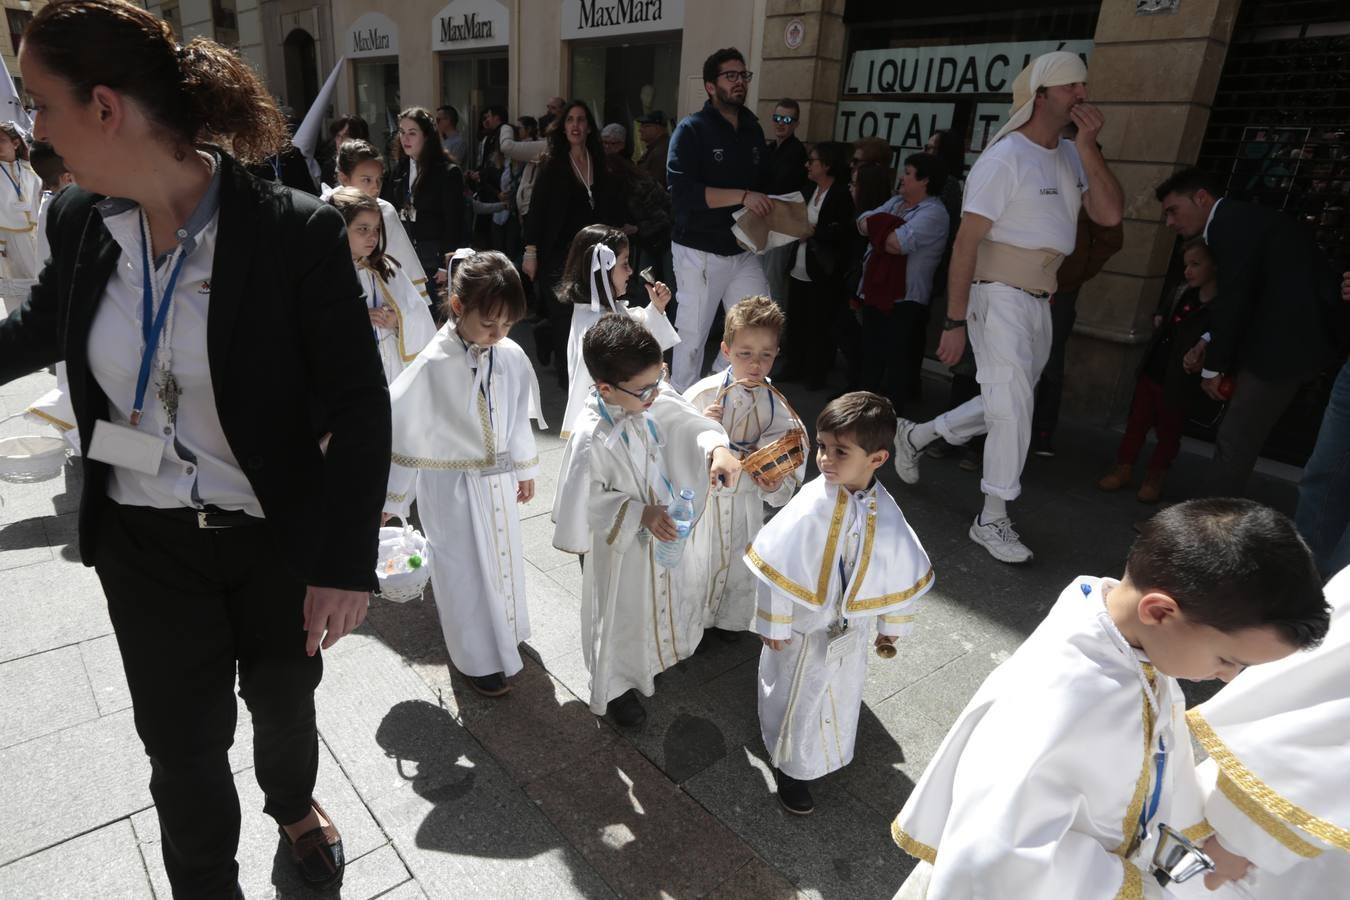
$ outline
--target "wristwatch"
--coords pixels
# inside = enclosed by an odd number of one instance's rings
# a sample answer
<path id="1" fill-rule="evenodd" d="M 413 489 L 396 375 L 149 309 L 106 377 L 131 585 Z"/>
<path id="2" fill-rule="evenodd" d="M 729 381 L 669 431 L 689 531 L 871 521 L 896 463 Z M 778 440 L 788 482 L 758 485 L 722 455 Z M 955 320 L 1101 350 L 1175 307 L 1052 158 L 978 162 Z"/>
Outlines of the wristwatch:
<path id="1" fill-rule="evenodd" d="M 942 327 L 944 331 L 948 331 L 966 327 L 966 319 L 957 319 L 949 317 L 945 317 Z"/>

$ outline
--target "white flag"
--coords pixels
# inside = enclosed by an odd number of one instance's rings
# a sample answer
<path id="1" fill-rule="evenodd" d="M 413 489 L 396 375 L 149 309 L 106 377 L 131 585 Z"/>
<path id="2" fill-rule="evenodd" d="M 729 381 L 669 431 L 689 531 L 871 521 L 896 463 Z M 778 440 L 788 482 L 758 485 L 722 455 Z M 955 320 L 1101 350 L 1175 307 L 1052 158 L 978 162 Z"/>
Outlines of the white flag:
<path id="1" fill-rule="evenodd" d="M 21 99 L 18 95 L 12 78 L 2 57 L 0 57 L 0 71 L 3 71 L 3 79 L 0 79 L 0 121 L 14 121 L 25 134 L 31 136 L 32 128 L 32 121 Z"/>
<path id="2" fill-rule="evenodd" d="M 292 137 L 292 143 L 305 157 L 309 170 L 317 183 L 320 179 L 320 169 L 315 159 L 315 154 L 324 115 L 331 101 L 338 77 L 345 61 L 345 57 L 341 57 L 338 61 L 319 92 L 316 98 Z"/>

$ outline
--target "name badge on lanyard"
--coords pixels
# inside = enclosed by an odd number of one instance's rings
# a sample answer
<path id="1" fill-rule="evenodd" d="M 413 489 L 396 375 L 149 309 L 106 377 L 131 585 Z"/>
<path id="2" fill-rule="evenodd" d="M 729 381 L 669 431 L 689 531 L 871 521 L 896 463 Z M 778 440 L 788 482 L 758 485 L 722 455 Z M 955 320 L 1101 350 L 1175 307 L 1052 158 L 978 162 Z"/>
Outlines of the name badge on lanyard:
<path id="1" fill-rule="evenodd" d="M 143 252 L 142 329 L 143 346 L 128 427 L 103 420 L 96 421 L 88 456 L 97 461 L 134 470 L 153 476 L 157 474 L 165 447 L 164 438 L 137 430 L 141 420 L 152 367 L 161 338 L 165 340 L 166 325 L 176 284 L 188 254 L 181 246 L 163 294 L 156 309 L 154 292 L 155 284 L 149 258 L 149 237 L 142 217 Z M 164 370 L 158 394 L 165 407 L 167 419 L 171 424 L 175 420 L 180 390 L 170 371 Z M 186 237 L 186 233 L 179 232 L 180 241 Z"/>

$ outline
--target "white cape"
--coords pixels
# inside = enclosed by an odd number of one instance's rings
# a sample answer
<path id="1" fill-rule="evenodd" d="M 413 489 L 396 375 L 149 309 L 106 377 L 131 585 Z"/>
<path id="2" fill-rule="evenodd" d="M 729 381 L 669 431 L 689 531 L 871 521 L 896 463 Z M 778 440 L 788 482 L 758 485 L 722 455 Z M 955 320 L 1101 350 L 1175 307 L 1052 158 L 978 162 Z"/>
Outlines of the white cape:
<path id="1" fill-rule="evenodd" d="M 591 395 L 594 381 L 584 362 L 582 351 L 582 338 L 606 311 L 596 311 L 585 305 L 574 305 L 567 347 L 568 397 L 559 435 L 564 441 L 570 436 L 576 421 Z M 618 305 L 632 318 L 644 326 L 657 340 L 663 352 L 674 346 L 681 340 L 673 325 L 664 314 L 649 307 L 628 307 L 623 300 L 617 300 Z"/>
<path id="2" fill-rule="evenodd" d="M 1191 729 L 1210 758 L 1197 769 L 1205 797 L 1203 814 L 1225 848 L 1252 861 L 1255 869 L 1241 885 L 1247 897 L 1286 899 L 1343 896 L 1350 890 L 1350 568 L 1333 578 L 1324 591 L 1333 609 L 1330 631 L 1321 646 L 1243 672 L 1215 696 L 1187 714 Z"/>
<path id="3" fill-rule="evenodd" d="M 367 307 L 373 309 L 383 306 L 392 309 L 398 318 L 397 329 L 374 328 L 375 334 L 387 383 L 392 383 L 403 370 L 435 336 L 437 330 L 426 303 L 397 262 L 392 263 L 393 275 L 385 280 L 373 269 L 362 262 L 357 265 L 358 276 L 365 291 Z"/>

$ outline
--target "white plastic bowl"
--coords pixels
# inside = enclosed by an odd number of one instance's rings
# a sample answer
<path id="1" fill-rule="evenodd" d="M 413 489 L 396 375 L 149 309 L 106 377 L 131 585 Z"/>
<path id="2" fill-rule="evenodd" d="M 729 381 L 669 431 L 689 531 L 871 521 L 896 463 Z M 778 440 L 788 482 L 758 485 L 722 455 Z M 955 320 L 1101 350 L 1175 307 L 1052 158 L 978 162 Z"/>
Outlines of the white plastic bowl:
<path id="1" fill-rule="evenodd" d="M 0 480 L 13 483 L 28 483 L 44 481 L 56 477 L 63 469 L 68 453 L 68 445 L 64 438 L 39 435 L 21 435 L 0 440 Z"/>

